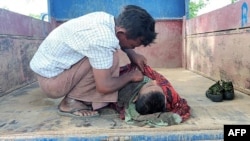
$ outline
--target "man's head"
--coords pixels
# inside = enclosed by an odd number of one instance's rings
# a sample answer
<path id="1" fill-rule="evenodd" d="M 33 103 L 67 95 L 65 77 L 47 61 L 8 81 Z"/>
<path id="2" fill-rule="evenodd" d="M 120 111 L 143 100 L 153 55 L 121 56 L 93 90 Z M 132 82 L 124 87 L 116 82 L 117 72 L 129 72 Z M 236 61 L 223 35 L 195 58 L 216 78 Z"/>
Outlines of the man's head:
<path id="1" fill-rule="evenodd" d="M 139 92 L 138 96 L 135 103 L 135 107 L 138 113 L 142 114 L 140 115 L 152 114 L 158 112 L 165 112 L 166 110 L 166 102 L 167 102 L 164 94 L 162 89 L 156 82 L 156 81 L 151 80 L 143 86 Z"/>
<path id="2" fill-rule="evenodd" d="M 120 42 L 120 46 L 124 49 L 132 49 L 141 45 L 147 46 L 148 45 L 152 43 L 156 37 L 157 33 L 155 33 L 155 22 L 151 15 L 144 9 L 138 6 L 132 5 L 126 5 L 118 17 L 117 17 L 115 21 L 116 23 L 116 35 Z"/>

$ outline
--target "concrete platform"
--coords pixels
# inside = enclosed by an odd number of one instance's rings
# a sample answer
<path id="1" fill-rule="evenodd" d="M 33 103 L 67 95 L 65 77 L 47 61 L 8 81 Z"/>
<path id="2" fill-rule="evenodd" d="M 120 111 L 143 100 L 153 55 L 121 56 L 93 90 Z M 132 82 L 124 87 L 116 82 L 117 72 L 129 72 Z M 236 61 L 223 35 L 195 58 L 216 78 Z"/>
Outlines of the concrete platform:
<path id="1" fill-rule="evenodd" d="M 118 118 L 118 116 L 114 111 L 106 109 L 100 117 L 82 119 L 78 118 L 66 117 L 58 115 L 57 110 L 57 106 L 61 99 L 54 100 L 46 97 L 39 88 L 37 82 L 24 88 L 20 89 L 0 98 L 0 140 L 56 140 L 91 140 L 112 141 L 125 140 L 123 141 L 136 140 L 151 140 L 178 141 L 201 140 L 223 140 L 223 128 L 225 124 L 250 124 L 250 97 L 247 95 L 235 90 L 235 99 L 231 101 L 225 101 L 217 103 L 211 101 L 205 96 L 205 92 L 209 86 L 215 83 L 215 82 L 202 76 L 187 70 L 181 68 L 175 69 L 168 69 L 156 68 L 156 70 L 165 76 L 172 84 L 180 95 L 187 100 L 191 108 L 191 118 L 185 122 L 178 125 L 167 126 L 159 128 L 139 127 L 127 124 Z"/>

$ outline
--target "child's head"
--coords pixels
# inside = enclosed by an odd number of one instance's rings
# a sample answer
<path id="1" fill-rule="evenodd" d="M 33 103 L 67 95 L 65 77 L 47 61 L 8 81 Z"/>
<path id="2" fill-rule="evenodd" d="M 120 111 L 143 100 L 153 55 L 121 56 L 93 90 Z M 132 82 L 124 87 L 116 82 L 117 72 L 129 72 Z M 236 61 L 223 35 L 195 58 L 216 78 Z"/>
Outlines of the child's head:
<path id="1" fill-rule="evenodd" d="M 135 107 L 138 113 L 139 113 L 142 115 L 150 114 L 158 112 L 165 112 L 166 110 L 166 102 L 167 102 L 164 94 L 162 88 L 155 82 L 157 81 L 151 80 L 143 86 L 139 92 L 139 93 L 135 102 Z"/>

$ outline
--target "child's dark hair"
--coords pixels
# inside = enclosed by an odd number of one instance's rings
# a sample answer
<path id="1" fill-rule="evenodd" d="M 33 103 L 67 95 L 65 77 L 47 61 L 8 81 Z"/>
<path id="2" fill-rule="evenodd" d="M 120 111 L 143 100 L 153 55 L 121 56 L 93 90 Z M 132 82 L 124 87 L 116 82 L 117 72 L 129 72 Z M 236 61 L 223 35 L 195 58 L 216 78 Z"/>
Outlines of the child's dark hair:
<path id="1" fill-rule="evenodd" d="M 143 37 L 142 42 L 143 45 L 146 46 L 152 43 L 156 37 L 157 33 L 155 33 L 155 21 L 149 13 L 144 9 L 138 6 L 134 5 L 128 5 L 124 7 L 122 11 L 118 16 L 116 20 L 116 26 L 119 26 L 125 28 L 127 32 L 127 38 L 131 39 L 135 39 L 139 37 Z"/>
<path id="2" fill-rule="evenodd" d="M 139 96 L 135 104 L 135 107 L 138 113 L 142 114 L 140 115 L 152 114 L 158 112 L 165 112 L 166 110 L 166 103 L 164 94 L 160 92 L 150 92 L 150 93 L 142 95 L 139 95 Z"/>

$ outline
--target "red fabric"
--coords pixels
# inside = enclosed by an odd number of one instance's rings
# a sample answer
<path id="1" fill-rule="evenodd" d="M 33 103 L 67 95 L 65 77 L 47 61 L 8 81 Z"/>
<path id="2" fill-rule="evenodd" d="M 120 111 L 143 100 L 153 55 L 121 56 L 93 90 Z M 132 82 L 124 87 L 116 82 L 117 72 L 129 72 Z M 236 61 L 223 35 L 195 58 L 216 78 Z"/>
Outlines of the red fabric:
<path id="1" fill-rule="evenodd" d="M 190 107 L 187 103 L 187 101 L 179 96 L 179 95 L 170 83 L 165 77 L 154 70 L 149 66 L 145 65 L 144 70 L 144 75 L 145 75 L 153 80 L 157 80 L 156 81 L 162 88 L 165 95 L 166 95 L 167 103 L 166 107 L 168 112 L 172 112 L 178 114 L 182 117 L 182 122 L 186 120 L 190 117 Z M 136 68 L 136 67 L 130 64 L 127 65 L 122 67 L 120 67 L 120 75 L 121 75 L 132 70 Z M 120 113 L 120 118 L 123 119 L 125 118 L 124 112 L 125 114 L 125 109 L 117 109 L 117 106 L 116 108 Z"/>

